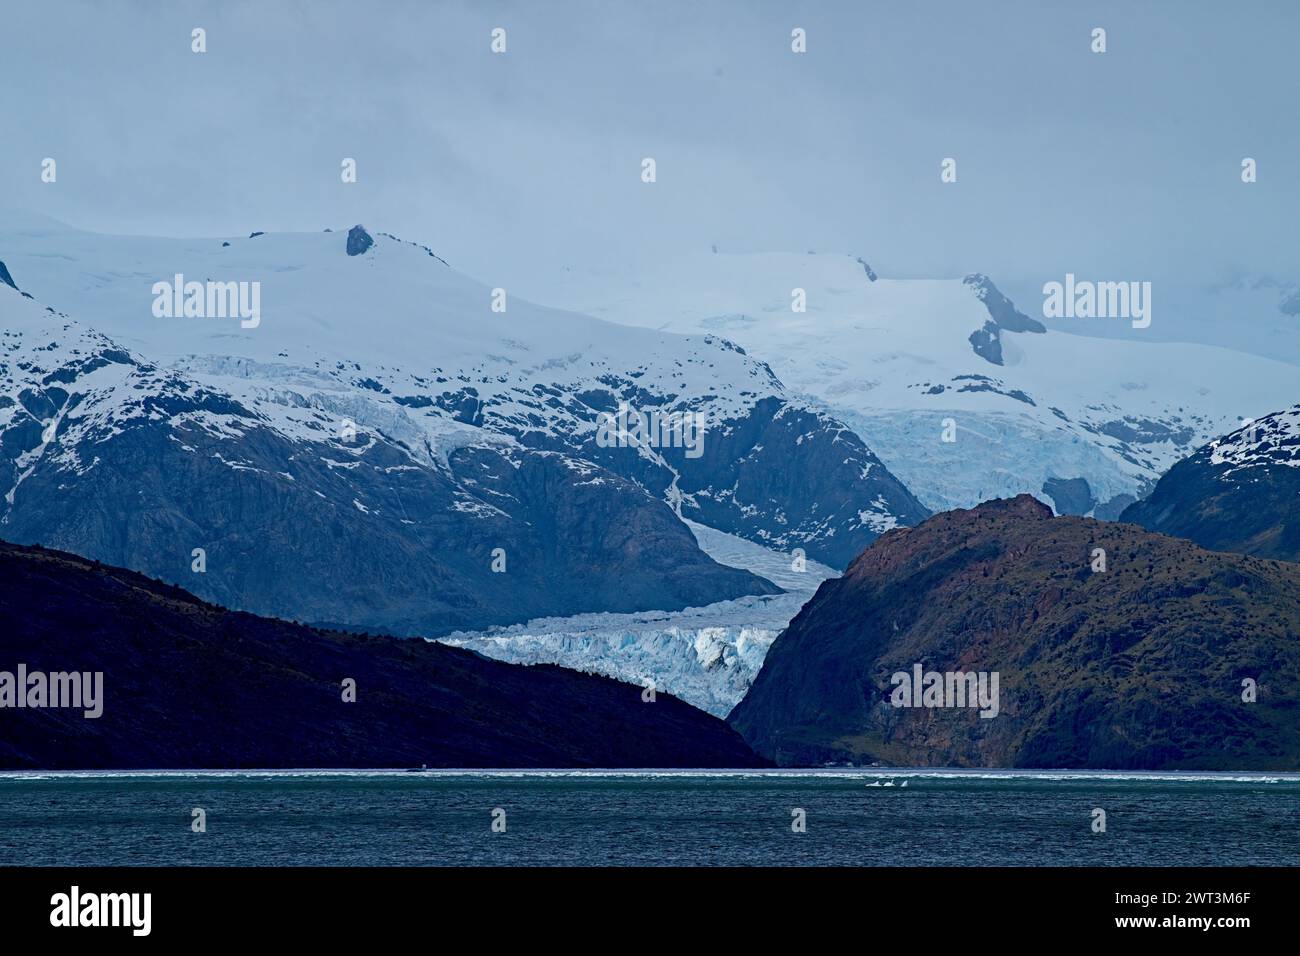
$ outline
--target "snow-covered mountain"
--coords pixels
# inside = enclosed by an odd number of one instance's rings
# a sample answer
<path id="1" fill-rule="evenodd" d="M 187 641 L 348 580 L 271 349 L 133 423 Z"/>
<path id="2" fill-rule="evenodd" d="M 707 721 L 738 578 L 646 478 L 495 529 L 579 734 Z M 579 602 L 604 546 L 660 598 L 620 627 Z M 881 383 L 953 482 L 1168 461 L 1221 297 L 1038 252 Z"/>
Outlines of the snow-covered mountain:
<path id="1" fill-rule="evenodd" d="M 928 507 L 938 510 L 1026 492 L 1054 501 L 1057 511 L 1114 517 L 1174 462 L 1214 436 L 1293 400 L 1298 373 L 1294 365 L 1211 346 L 1139 340 L 1140 329 L 1123 341 L 1049 331 L 1033 316 L 1041 303 L 1019 310 L 984 276 L 934 280 L 882 278 L 862 259 L 826 254 L 713 255 L 692 256 L 649 271 L 596 274 L 575 269 L 538 280 L 529 290 L 546 301 L 633 326 L 726 336 L 768 362 L 786 386 L 849 424 Z M 806 312 L 794 311 L 796 289 L 806 295 Z M 1153 322 L 1173 321 L 1162 312 L 1156 296 Z M 1114 324 L 1123 319 L 1076 319 L 1080 323 Z"/>
<path id="2" fill-rule="evenodd" d="M 722 338 L 631 328 L 501 295 L 457 273 L 427 248 L 363 230 L 192 241 L 83 233 L 40 218 L 8 214 L 0 222 L 0 253 L 9 281 L 0 286 L 0 320 L 5 330 L 0 409 L 0 470 L 6 474 L 0 536 L 61 547 L 170 580 L 226 605 L 316 622 L 424 635 L 580 612 L 683 608 L 778 591 L 769 581 L 709 559 L 680 517 L 839 567 L 887 527 L 916 522 L 926 512 L 851 430 L 814 405 L 792 398 L 768 367 Z M 697 447 L 630 429 L 614 435 L 601 423 L 629 408 L 634 415 L 704 423 Z M 185 312 L 213 312 L 213 289 L 245 293 L 248 314 L 202 317 Z"/>
<path id="3" fill-rule="evenodd" d="M 1263 417 L 1209 443 L 1170 469 L 1160 480 L 1150 496 L 1125 510 L 1121 519 L 1167 534 L 1189 538 L 1204 547 L 1300 562 L 1300 404 Z"/>
<path id="4" fill-rule="evenodd" d="M 1248 422 L 1231 433 L 1213 441 L 1201 452 L 1211 465 L 1224 467 L 1223 477 L 1244 480 L 1251 476 L 1251 470 L 1277 467 L 1300 468 L 1300 404 Z"/>
<path id="5" fill-rule="evenodd" d="M 219 378 L 161 366 L 0 287 L 4 353 L 0 357 L 0 480 L 5 485 L 0 536 L 21 543 L 43 543 L 179 583 L 214 601 L 280 617 L 398 633 L 428 633 L 591 608 L 627 610 L 679 606 L 777 590 L 763 579 L 718 565 L 703 555 L 672 510 L 628 480 L 571 455 L 533 450 L 459 425 L 440 446 L 431 427 L 429 443 L 444 459 L 425 462 L 365 416 L 354 438 L 343 436 L 324 398 L 283 385 L 287 399 L 256 404 L 220 387 Z"/>

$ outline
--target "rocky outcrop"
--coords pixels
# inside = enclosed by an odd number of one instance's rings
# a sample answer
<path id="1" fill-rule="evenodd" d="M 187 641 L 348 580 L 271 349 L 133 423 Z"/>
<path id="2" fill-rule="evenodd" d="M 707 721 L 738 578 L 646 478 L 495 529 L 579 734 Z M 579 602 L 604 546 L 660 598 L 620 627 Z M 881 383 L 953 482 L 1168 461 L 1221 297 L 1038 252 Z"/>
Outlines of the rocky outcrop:
<path id="1" fill-rule="evenodd" d="M 990 317 L 981 328 L 971 333 L 969 340 L 975 353 L 994 365 L 1004 365 L 1001 337 L 1002 331 L 1044 333 L 1047 329 L 1042 323 L 1029 317 L 1017 309 L 1012 301 L 999 291 L 988 276 L 976 273 L 967 275 L 963 280 L 986 307 Z"/>
<path id="2" fill-rule="evenodd" d="M 363 254 L 374 244 L 374 240 L 361 225 L 356 225 L 350 229 L 347 236 L 346 251 L 348 256 L 355 256 Z"/>

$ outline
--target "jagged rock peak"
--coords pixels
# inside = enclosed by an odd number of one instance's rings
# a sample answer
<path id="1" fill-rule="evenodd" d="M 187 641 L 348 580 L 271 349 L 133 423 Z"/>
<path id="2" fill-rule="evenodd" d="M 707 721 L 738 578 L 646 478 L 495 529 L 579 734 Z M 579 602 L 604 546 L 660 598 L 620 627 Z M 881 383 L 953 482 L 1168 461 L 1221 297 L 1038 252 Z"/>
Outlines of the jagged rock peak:
<path id="1" fill-rule="evenodd" d="M 364 253 L 374 244 L 374 240 L 361 224 L 357 224 L 348 231 L 346 251 L 349 256 L 356 256 Z"/>
<path id="2" fill-rule="evenodd" d="M 13 279 L 3 261 L 0 261 L 0 282 L 9 286 L 17 291 L 19 291 Z"/>

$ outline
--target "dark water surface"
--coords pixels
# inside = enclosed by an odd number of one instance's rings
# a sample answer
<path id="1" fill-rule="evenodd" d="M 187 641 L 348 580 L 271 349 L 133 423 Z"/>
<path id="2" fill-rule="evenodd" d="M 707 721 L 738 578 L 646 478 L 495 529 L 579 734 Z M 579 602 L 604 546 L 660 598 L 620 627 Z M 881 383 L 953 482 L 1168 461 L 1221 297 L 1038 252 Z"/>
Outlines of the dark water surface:
<path id="1" fill-rule="evenodd" d="M 1105 774 L 1062 772 L 933 771 L 879 772 L 822 770 L 802 772 L 404 772 L 0 773 L 0 865 L 1027 865 L 1300 865 L 1300 774 Z M 207 833 L 191 832 L 192 808 L 206 809 Z M 807 832 L 791 832 L 794 808 L 806 810 Z M 506 833 L 492 833 L 493 809 L 506 812 Z M 1106 812 L 1106 833 L 1093 833 L 1094 807 Z"/>

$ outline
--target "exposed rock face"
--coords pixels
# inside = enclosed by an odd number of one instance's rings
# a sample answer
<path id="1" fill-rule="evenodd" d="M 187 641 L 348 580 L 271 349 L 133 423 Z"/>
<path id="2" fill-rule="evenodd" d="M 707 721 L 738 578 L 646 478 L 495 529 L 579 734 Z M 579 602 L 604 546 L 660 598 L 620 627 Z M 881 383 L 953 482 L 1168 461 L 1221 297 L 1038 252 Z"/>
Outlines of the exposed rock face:
<path id="1" fill-rule="evenodd" d="M 1082 478 L 1063 479 L 1052 477 L 1045 482 L 1041 491 L 1051 499 L 1058 514 L 1087 515 L 1097 504 L 1092 495 L 1091 490 L 1086 480 Z"/>
<path id="2" fill-rule="evenodd" d="M 356 256 L 364 253 L 373 245 L 374 240 L 361 225 L 356 225 L 349 230 L 347 238 L 346 250 L 348 256 Z"/>
<path id="3" fill-rule="evenodd" d="M 990 316 L 983 327 L 970 334 L 969 340 L 975 353 L 994 365 L 1004 365 L 1004 360 L 1000 332 L 1026 332 L 1045 333 L 1047 328 L 1041 323 L 1020 312 L 1008 298 L 1000 292 L 987 276 L 977 273 L 965 276 L 963 282 L 970 287 L 985 306 Z"/>
<path id="4" fill-rule="evenodd" d="M 841 569 L 868 543 L 890 528 L 915 524 L 930 514 L 888 470 L 857 435 L 831 418 L 770 396 L 756 402 L 745 414 L 713 426 L 706 437 L 708 453 L 691 459 L 683 449 L 662 449 L 651 458 L 632 448 L 602 448 L 590 434 L 542 440 L 544 446 L 568 451 L 627 477 L 662 497 L 671 498 L 670 488 L 682 496 L 682 516 L 784 552 L 800 547 L 817 560 Z M 603 402 L 616 402 L 617 393 L 606 393 Z M 584 398 L 600 405 L 590 394 Z"/>
<path id="5" fill-rule="evenodd" d="M 1133 495 L 1121 494 L 1107 501 L 1098 503 L 1094 507 L 1092 515 L 1098 519 L 1112 521 L 1119 520 L 1124 510 L 1137 500 Z"/>
<path id="6" fill-rule="evenodd" d="M 1300 562 L 1300 405 L 1249 424 L 1201 448 L 1169 469 L 1149 496 L 1125 509 L 1121 519 L 1167 534 L 1188 538 L 1204 547 Z"/>
<path id="7" fill-rule="evenodd" d="M 639 687 L 546 665 L 514 666 L 441 644 L 335 633 L 222 609 L 139 575 L 44 549 L 0 544 L 0 670 L 16 676 L 18 663 L 30 673 L 102 672 L 101 716 L 87 720 L 82 709 L 0 709 L 0 769 L 171 768 L 452 767 L 753 767 L 763 764 L 723 722 L 662 693 L 645 703 Z M 344 702 L 343 680 L 355 681 L 355 701 Z"/>
<path id="8" fill-rule="evenodd" d="M 1283 295 L 1279 303 L 1278 309 L 1282 314 L 1290 316 L 1300 315 L 1300 286 L 1286 291 Z"/>
<path id="9" fill-rule="evenodd" d="M 1046 506 L 1025 495 L 935 516 L 915 528 L 887 533 L 855 560 L 843 577 L 827 581 L 773 645 L 748 695 L 728 718 L 756 750 L 786 765 L 830 761 L 940 766 L 1186 769 L 1296 769 L 1300 758 L 1300 565 L 1205 551 L 1193 544 L 1126 525 L 1054 516 Z M 892 675 L 911 672 L 917 663 L 927 671 L 999 674 L 998 716 L 983 719 L 975 707 L 894 707 Z M 1243 701 L 1245 679 L 1258 686 L 1254 704 Z"/>

